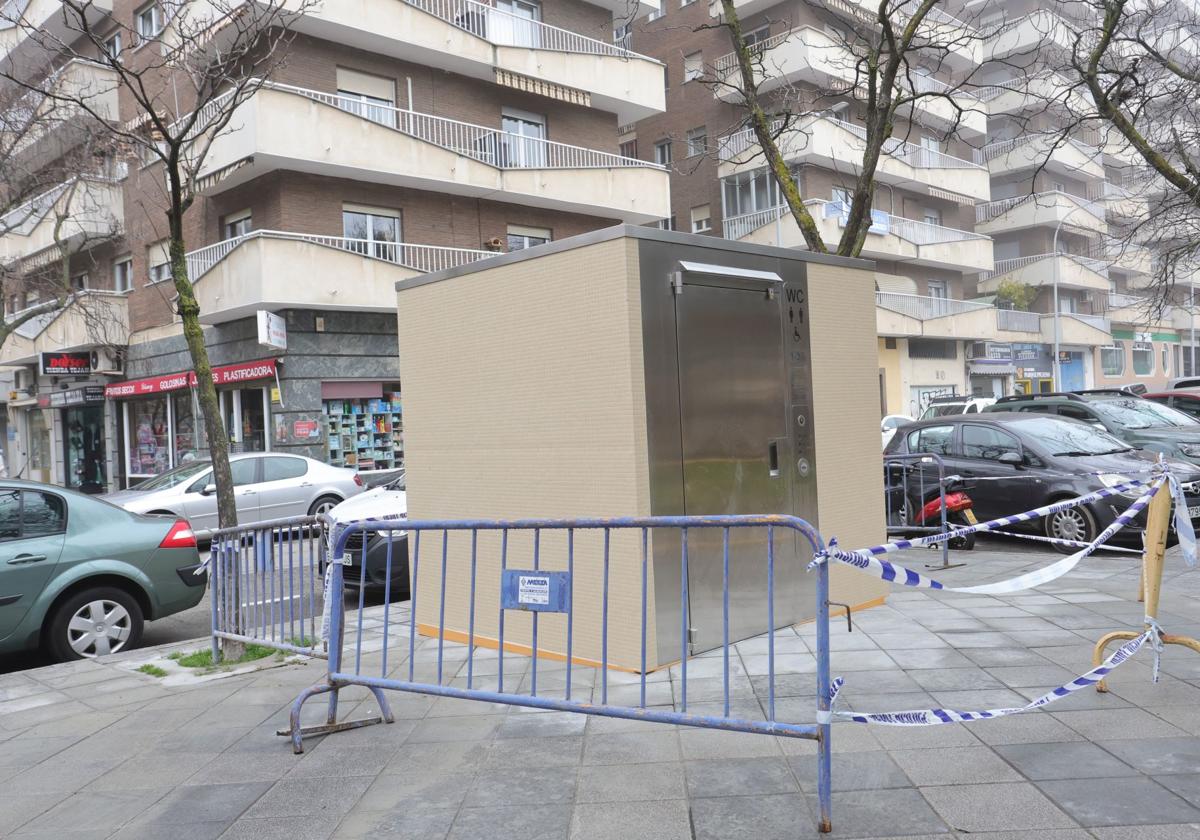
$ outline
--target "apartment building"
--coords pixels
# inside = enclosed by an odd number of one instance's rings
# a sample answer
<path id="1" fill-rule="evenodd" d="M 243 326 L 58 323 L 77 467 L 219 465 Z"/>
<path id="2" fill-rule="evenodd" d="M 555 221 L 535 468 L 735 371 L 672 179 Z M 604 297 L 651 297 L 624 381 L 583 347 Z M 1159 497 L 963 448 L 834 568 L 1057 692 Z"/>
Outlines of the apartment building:
<path id="1" fill-rule="evenodd" d="M 1087 105 L 1064 97 L 1065 83 L 1055 72 L 1069 37 L 1067 25 L 1055 26 L 1051 3 L 1019 0 L 998 5 L 974 3 L 937 8 L 927 23 L 934 49 L 910 56 L 912 88 L 951 95 L 921 100 L 901 122 L 879 165 L 872 223 L 861 255 L 876 260 L 881 402 L 884 413 L 916 414 L 934 396 L 961 392 L 992 396 L 1050 389 L 1057 342 L 1063 388 L 1136 382 L 1159 384 L 1180 369 L 1178 324 L 1186 312 L 1151 316 L 1138 293 L 1151 277 L 1151 254 L 1121 236 L 1127 225 L 1147 212 L 1148 193 L 1140 187 L 1138 159 L 1125 147 L 1093 133 L 1054 142 L 1067 112 Z M 663 9 L 633 27 L 632 45 L 667 64 L 667 111 L 627 127 L 621 137 L 627 153 L 673 166 L 671 216 L 663 223 L 681 229 L 788 247 L 805 247 L 800 231 L 784 207 L 751 130 L 745 130 L 737 64 L 725 30 L 702 28 L 721 16 L 720 3 L 665 0 Z M 799 116 L 777 140 L 827 246 L 836 246 L 864 146 L 862 77 L 848 43 L 856 27 L 872 28 L 876 7 L 851 0 L 740 0 L 735 7 L 758 57 L 759 94 Z M 1001 294 L 1012 284 L 1033 288 L 1032 303 L 1019 311 Z"/>
<path id="2" fill-rule="evenodd" d="M 394 282 L 404 278 L 622 222 L 647 223 L 669 215 L 669 179 L 664 167 L 620 153 L 617 127 L 664 111 L 663 64 L 614 44 L 613 29 L 627 18 L 656 11 L 654 3 L 617 0 L 455 0 L 374 0 L 370 3 L 327 3 L 306 10 L 295 22 L 286 60 L 264 86 L 240 107 L 202 165 L 197 201 L 187 214 L 188 268 L 199 301 L 222 410 L 234 451 L 285 451 L 367 471 L 403 466 L 403 390 L 397 353 Z M 116 157 L 105 176 L 85 178 L 109 238 L 90 237 L 73 257 L 87 274 L 69 306 L 26 323 L 0 349 L 0 365 L 16 370 L 10 402 L 10 469 L 29 477 L 98 490 L 133 485 L 205 453 L 205 440 L 193 389 L 194 376 L 174 306 L 165 239 L 161 165 Z M 97 0 L 95 27 L 109 27 L 130 62 L 170 24 L 169 9 L 141 0 Z M 28 260 L 48 251 L 32 232 L 4 236 L 4 258 Z M 121 326 L 100 340 L 88 318 L 74 317 L 102 297 Z M 22 13 L 47 26 L 59 25 L 54 1 L 32 0 Z M 0 30 L 0 48 L 10 61 L 29 45 Z M 114 119 L 134 120 L 130 101 L 114 86 Z M 40 55 L 42 73 L 66 73 L 53 55 Z M 5 301 L 9 314 L 37 299 Z M 77 68 L 104 77 L 103 63 Z"/>

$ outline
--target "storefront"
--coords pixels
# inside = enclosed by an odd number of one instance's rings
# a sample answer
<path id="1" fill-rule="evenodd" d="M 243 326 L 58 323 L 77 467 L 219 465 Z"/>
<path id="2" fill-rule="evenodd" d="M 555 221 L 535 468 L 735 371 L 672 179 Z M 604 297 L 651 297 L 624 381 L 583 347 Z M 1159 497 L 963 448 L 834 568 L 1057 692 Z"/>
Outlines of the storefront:
<path id="1" fill-rule="evenodd" d="M 326 426 L 327 462 L 335 466 L 354 468 L 361 471 L 393 470 L 403 467 L 403 423 L 399 383 L 347 381 L 321 382 L 322 405 Z M 306 427 L 315 438 L 321 433 L 314 425 Z M 307 421 L 297 421 L 296 426 Z"/>
<path id="2" fill-rule="evenodd" d="M 37 399 L 39 409 L 57 410 L 57 421 L 61 434 L 63 472 L 62 479 L 63 486 L 93 494 L 108 492 L 108 459 L 105 428 L 104 387 L 100 385 L 89 385 L 82 387 L 40 394 Z M 38 418 L 31 418 L 30 432 L 39 438 L 38 443 L 30 448 L 31 457 L 36 454 L 41 458 L 40 450 L 49 447 L 49 431 L 45 427 L 45 411 L 38 411 Z"/>
<path id="3" fill-rule="evenodd" d="M 104 397 L 119 404 L 123 458 L 128 483 L 133 484 L 196 458 L 207 457 L 207 440 L 195 390 L 196 378 L 193 372 L 184 371 L 164 375 L 114 383 L 104 387 Z M 214 367 L 212 373 L 218 392 L 220 412 L 229 434 L 232 452 L 271 451 L 271 438 L 267 433 L 271 420 L 273 395 L 278 393 L 278 359 L 266 359 Z"/>
<path id="4" fill-rule="evenodd" d="M 1016 369 L 1013 364 L 1013 344 L 1006 342 L 979 341 L 968 346 L 968 370 L 971 394 L 980 397 L 999 398 L 1013 393 L 1013 385 Z"/>

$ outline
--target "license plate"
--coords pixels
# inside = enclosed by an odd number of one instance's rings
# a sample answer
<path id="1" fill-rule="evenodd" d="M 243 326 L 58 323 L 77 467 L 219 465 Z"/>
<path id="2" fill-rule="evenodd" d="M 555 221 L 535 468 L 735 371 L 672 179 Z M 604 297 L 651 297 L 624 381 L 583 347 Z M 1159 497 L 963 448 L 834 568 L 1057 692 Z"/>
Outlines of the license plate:
<path id="1" fill-rule="evenodd" d="M 1200 506 L 1191 506 L 1188 508 L 1189 518 L 1200 518 Z"/>

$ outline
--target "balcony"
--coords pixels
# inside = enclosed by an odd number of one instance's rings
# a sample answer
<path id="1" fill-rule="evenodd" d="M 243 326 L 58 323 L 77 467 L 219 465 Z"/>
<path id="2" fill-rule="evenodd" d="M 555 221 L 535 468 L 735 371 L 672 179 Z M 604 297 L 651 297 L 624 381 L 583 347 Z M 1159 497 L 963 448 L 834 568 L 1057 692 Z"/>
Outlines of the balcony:
<path id="1" fill-rule="evenodd" d="M 1112 238 L 1107 238 L 1104 243 L 1103 252 L 1105 260 L 1109 263 L 1111 271 L 1124 275 L 1128 285 L 1134 288 L 1143 288 L 1154 284 L 1154 259 L 1149 249 L 1141 245 Z"/>
<path id="2" fill-rule="evenodd" d="M 12 263 L 19 260 L 27 264 L 48 262 L 60 258 L 62 246 L 74 252 L 121 235 L 124 221 L 123 192 L 119 179 L 88 175 L 71 179 L 6 214 L 0 222 L 0 230 L 7 231 L 0 239 L 0 263 Z"/>
<path id="3" fill-rule="evenodd" d="M 1063 253 L 1055 254 L 1049 253 L 996 261 L 992 270 L 982 275 L 976 287 L 981 294 L 991 294 L 996 292 L 1001 282 L 1010 281 L 1037 288 L 1052 287 L 1056 276 L 1061 289 L 1087 290 L 1105 292 L 1109 291 L 1108 263 L 1103 260 Z"/>
<path id="4" fill-rule="evenodd" d="M 61 0 L 7 0 L 0 3 L 0 73 L 25 81 L 30 81 L 43 73 L 52 55 L 41 44 L 72 43 L 77 39 L 80 28 L 80 13 L 84 16 L 89 26 L 95 27 L 113 12 L 113 0 L 94 0 L 78 4 L 81 11 L 67 19 Z M 33 29 L 38 31 L 38 38 L 28 37 Z"/>
<path id="5" fill-rule="evenodd" d="M 1106 296 L 1104 316 L 1112 323 L 1141 327 L 1174 329 L 1173 315 L 1169 307 L 1156 306 L 1154 300 L 1127 294 L 1110 293 Z"/>
<path id="6" fill-rule="evenodd" d="M 996 27 L 984 45 L 984 60 L 989 61 L 1002 59 L 1012 55 L 1028 56 L 1050 49 L 1070 50 L 1074 43 L 1072 28 L 1063 18 L 1045 9 L 1039 9 L 1025 16 L 1012 20 L 1008 20 Z"/>
<path id="7" fill-rule="evenodd" d="M 0 141 L 8 151 L 4 154 L 6 163 L 19 171 L 37 171 L 63 155 L 97 130 L 96 119 L 114 120 L 118 118 L 118 80 L 116 71 L 97 63 L 74 58 L 56 71 L 48 79 L 49 96 L 31 90 L 7 108 L 10 115 L 28 115 L 27 119 L 16 116 L 0 134 Z M 87 103 L 87 109 L 55 97 L 56 96 Z"/>
<path id="8" fill-rule="evenodd" d="M 861 253 L 862 257 L 964 271 L 978 271 L 992 267 L 992 242 L 990 237 L 895 216 L 879 211 L 872 211 L 872 224 Z M 724 222 L 724 234 L 726 238 L 761 244 L 800 248 L 807 246 L 787 207 L 779 206 L 748 214 L 727 218 Z M 808 200 L 804 204 L 809 208 L 827 246 L 835 247 L 841 235 L 846 209 L 840 202 Z"/>
<path id="9" fill-rule="evenodd" d="M 339 0 L 314 5 L 303 0 L 284 0 L 282 6 L 303 12 L 293 25 L 294 30 L 351 47 L 470 77 L 583 104 L 616 114 L 619 125 L 636 121 L 665 111 L 664 66 L 658 61 L 593 38 L 511 14 L 475 0 Z M 629 10 L 623 3 L 613 0 L 624 16 Z"/>
<path id="10" fill-rule="evenodd" d="M 858 87 L 860 95 L 865 94 L 865 85 L 858 67 L 858 57 L 827 32 L 809 26 L 801 26 L 769 38 L 755 45 L 761 56 L 755 67 L 756 82 L 761 93 L 803 82 L 850 91 Z M 913 75 L 913 90 L 918 93 L 944 93 L 949 97 L 922 97 L 914 103 L 915 117 L 943 130 L 954 129 L 965 138 L 980 139 L 987 134 L 987 111 L 971 92 L 954 90 L 949 85 L 932 77 Z M 730 53 L 713 62 L 713 73 L 722 84 L 715 86 L 714 95 L 724 101 L 735 102 L 741 99 L 738 82 L 740 75 L 736 54 Z"/>
<path id="11" fill-rule="evenodd" d="M 85 291 L 71 296 L 65 306 L 36 315 L 15 328 L 0 348 L 0 366 L 38 364 L 42 352 L 77 352 L 101 346 L 123 346 L 128 343 L 129 335 L 128 298 L 126 294 L 101 291 Z"/>
<path id="12" fill-rule="evenodd" d="M 1061 191 L 1047 191 L 1041 193 L 1025 194 L 976 205 L 976 227 L 978 231 L 990 234 L 1046 226 L 1053 227 L 1061 225 L 1088 232 L 1105 232 L 1107 228 L 1104 206 L 1097 202 Z"/>
<path id="13" fill-rule="evenodd" d="M 988 171 L 978 164 L 931 149 L 894 138 L 886 143 L 877 170 L 877 181 L 927 194 L 930 189 L 952 192 L 977 201 L 990 198 L 990 180 Z M 825 168 L 844 171 L 860 168 L 866 139 L 865 128 L 827 115 L 814 114 L 802 118 L 780 133 L 784 123 L 774 125 L 777 145 L 788 163 L 812 163 Z M 724 136 L 719 142 L 719 177 L 724 178 L 734 174 L 763 167 L 762 156 L 753 129 L 746 129 Z"/>
<path id="14" fill-rule="evenodd" d="M 208 195 L 224 191 L 271 171 L 283 169 L 529 205 L 638 223 L 652 222 L 670 215 L 668 172 L 662 166 L 606 152 L 513 134 L 495 129 L 413 111 L 373 105 L 327 93 L 270 83 L 241 105 L 232 117 L 232 129 L 215 138 L 198 174 Z"/>
<path id="15" fill-rule="evenodd" d="M 1089 198 L 1104 203 L 1107 212 L 1113 217 L 1134 222 L 1147 219 L 1150 211 L 1150 194 L 1152 190 L 1149 185 L 1126 186 L 1115 182 L 1106 180 L 1089 191 Z"/>
<path id="16" fill-rule="evenodd" d="M 1059 322 L 1059 335 L 1061 344 L 1079 346 L 1105 346 L 1111 343 L 1111 323 L 1104 317 L 1074 313 L 1060 313 Z M 1041 315 L 1042 325 L 1042 341 L 1049 344 L 1054 342 L 1054 314 Z"/>
<path id="17" fill-rule="evenodd" d="M 991 175 L 996 176 L 1042 168 L 1055 173 L 1077 178 L 1104 179 L 1105 175 L 1102 150 L 1076 139 L 1044 134 L 1029 134 L 1022 136 L 989 144 L 973 152 L 974 162 L 986 166 Z"/>
<path id="18" fill-rule="evenodd" d="M 877 335 L 887 336 L 985 340 L 1030 340 L 1041 334 L 1041 315 L 1035 313 L 998 309 L 988 303 L 888 292 L 876 292 L 877 318 Z"/>
<path id="19" fill-rule="evenodd" d="M 188 271 L 196 292 L 204 323 L 218 324 L 253 315 L 256 310 L 291 307 L 330 310 L 394 312 L 395 282 L 421 274 L 496 256 L 495 252 L 403 243 L 382 243 L 341 237 L 260 230 L 190 252 L 187 256 Z"/>
<path id="20" fill-rule="evenodd" d="M 1073 113 L 1092 113 L 1094 109 L 1089 96 L 1085 95 L 1078 84 L 1073 84 L 1064 77 L 1052 72 L 1044 72 L 1023 77 L 1008 79 L 981 86 L 973 90 L 975 97 L 986 105 L 987 112 L 992 115 L 1033 111 L 1040 112 L 1056 106 L 1065 106 Z"/>

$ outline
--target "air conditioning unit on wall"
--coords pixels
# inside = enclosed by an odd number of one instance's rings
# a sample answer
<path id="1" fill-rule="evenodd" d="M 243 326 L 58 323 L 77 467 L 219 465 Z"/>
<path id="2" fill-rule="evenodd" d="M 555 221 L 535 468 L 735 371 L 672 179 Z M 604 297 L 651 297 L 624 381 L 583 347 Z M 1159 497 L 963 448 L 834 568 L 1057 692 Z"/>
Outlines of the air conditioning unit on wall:
<path id="1" fill-rule="evenodd" d="M 18 399 L 37 394 L 37 381 L 36 374 L 33 368 L 27 367 L 21 367 L 16 370 L 14 374 L 14 389 L 18 394 Z"/>
<path id="2" fill-rule="evenodd" d="M 114 375 L 123 373 L 123 357 L 121 351 L 105 348 L 92 351 L 90 355 L 92 373 Z"/>

